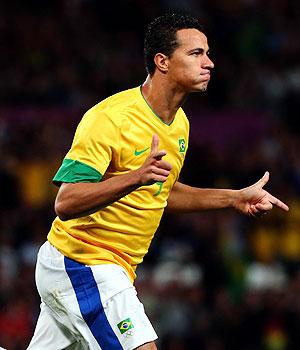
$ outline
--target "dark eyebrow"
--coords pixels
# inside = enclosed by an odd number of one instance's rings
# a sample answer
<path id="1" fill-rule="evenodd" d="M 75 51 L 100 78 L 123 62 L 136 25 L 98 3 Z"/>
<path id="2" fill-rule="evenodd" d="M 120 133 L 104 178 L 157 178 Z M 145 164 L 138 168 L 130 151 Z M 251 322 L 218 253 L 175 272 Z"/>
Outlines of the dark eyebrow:
<path id="1" fill-rule="evenodd" d="M 198 47 L 200 48 L 194 48 L 188 51 L 187 54 L 195 53 L 195 52 L 203 54 L 205 52 L 204 48 Z M 208 53 L 209 51 L 209 47 L 207 51 Z"/>

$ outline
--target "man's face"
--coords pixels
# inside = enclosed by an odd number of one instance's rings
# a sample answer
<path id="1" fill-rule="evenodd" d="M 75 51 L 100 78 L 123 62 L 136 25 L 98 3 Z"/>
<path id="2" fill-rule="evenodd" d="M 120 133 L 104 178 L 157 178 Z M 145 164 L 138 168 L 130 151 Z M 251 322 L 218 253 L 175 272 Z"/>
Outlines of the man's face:
<path id="1" fill-rule="evenodd" d="M 168 59 L 169 63 L 168 69 L 168 73 L 170 80 L 186 92 L 199 91 L 206 91 L 208 83 L 210 79 L 210 73 L 214 65 L 210 58 L 208 56 L 209 46 L 208 48 L 207 38 L 204 34 L 196 29 L 182 29 L 177 32 L 177 40 L 179 45 L 173 53 Z"/>

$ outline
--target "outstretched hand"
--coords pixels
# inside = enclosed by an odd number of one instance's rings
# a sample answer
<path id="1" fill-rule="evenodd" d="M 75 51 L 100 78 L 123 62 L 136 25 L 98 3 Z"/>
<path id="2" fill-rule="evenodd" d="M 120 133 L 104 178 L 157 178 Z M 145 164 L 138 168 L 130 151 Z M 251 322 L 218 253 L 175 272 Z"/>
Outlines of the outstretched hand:
<path id="1" fill-rule="evenodd" d="M 269 172 L 265 172 L 264 176 L 258 181 L 254 184 L 248 187 L 239 190 L 239 195 L 237 200 L 235 204 L 236 209 L 243 213 L 253 217 L 260 217 L 265 214 L 269 211 L 275 206 L 285 211 L 289 210 L 288 206 L 277 198 L 272 195 L 265 190 L 263 188 L 269 180 Z"/>

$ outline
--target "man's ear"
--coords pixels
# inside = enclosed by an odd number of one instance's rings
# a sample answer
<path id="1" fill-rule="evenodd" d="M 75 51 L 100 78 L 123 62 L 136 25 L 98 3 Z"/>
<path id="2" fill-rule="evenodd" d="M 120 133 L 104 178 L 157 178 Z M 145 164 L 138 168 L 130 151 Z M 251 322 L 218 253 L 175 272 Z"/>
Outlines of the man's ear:
<path id="1" fill-rule="evenodd" d="M 156 64 L 157 69 L 163 73 L 167 73 L 169 67 L 169 63 L 168 56 L 165 55 L 161 53 L 157 53 L 154 58 L 155 66 Z"/>

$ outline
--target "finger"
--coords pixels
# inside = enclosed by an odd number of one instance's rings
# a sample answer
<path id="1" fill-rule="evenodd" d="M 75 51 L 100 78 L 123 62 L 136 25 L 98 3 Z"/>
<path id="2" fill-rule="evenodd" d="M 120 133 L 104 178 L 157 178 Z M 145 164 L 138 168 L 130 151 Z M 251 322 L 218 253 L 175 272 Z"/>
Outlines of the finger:
<path id="1" fill-rule="evenodd" d="M 255 207 L 255 205 L 251 205 L 248 210 L 248 214 L 253 217 L 256 217 L 257 216 L 259 212 Z"/>
<path id="2" fill-rule="evenodd" d="M 255 185 L 259 185 L 260 187 L 264 187 L 269 180 L 269 176 L 270 176 L 268 171 L 266 171 L 261 179 L 256 182 Z"/>
<path id="3" fill-rule="evenodd" d="M 172 165 L 170 163 L 163 160 L 159 160 L 153 164 L 155 165 L 155 166 L 159 168 L 165 169 L 170 171 L 172 169 Z"/>
<path id="4" fill-rule="evenodd" d="M 166 155 L 168 153 L 164 150 L 159 151 L 157 153 L 157 151 L 152 153 L 151 151 L 151 153 L 152 157 L 156 159 L 158 161 L 159 161 L 163 158 L 162 157 Z"/>
<path id="5" fill-rule="evenodd" d="M 263 203 L 257 203 L 255 206 L 256 209 L 261 212 L 264 212 L 272 210 L 273 206 L 274 205 L 270 202 L 267 202 Z"/>
<path id="6" fill-rule="evenodd" d="M 151 150 L 151 154 L 153 154 L 157 152 L 158 150 L 159 143 L 159 139 L 157 135 L 155 133 L 152 137 Z"/>
<path id="7" fill-rule="evenodd" d="M 285 203 L 281 201 L 277 198 L 271 195 L 270 194 L 269 198 L 268 198 L 271 203 L 281 209 L 285 211 L 289 211 L 289 207 Z"/>
<path id="8" fill-rule="evenodd" d="M 168 176 L 158 175 L 154 174 L 152 178 L 153 181 L 156 182 L 165 182 L 167 180 Z"/>
<path id="9" fill-rule="evenodd" d="M 170 173 L 170 171 L 164 169 L 158 168 L 154 168 L 152 171 L 153 174 L 165 176 L 167 177 Z"/>
<path id="10" fill-rule="evenodd" d="M 248 212 L 252 217 L 259 218 L 267 214 L 267 212 L 268 211 L 264 210 L 257 208 L 257 205 L 251 205 Z"/>

